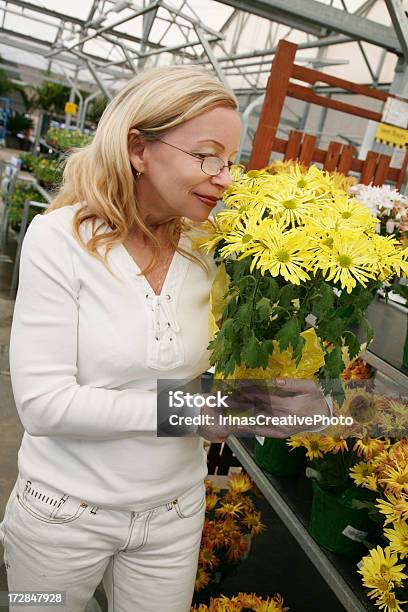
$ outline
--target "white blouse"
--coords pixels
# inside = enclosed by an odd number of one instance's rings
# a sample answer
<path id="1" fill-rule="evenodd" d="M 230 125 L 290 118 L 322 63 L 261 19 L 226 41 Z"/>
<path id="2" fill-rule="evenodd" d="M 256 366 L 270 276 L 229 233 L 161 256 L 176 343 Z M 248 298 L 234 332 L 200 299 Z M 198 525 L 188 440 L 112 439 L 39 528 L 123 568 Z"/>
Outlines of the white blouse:
<path id="1" fill-rule="evenodd" d="M 140 511 L 166 502 L 186 491 L 206 475 L 206 460 L 201 437 L 157 438 L 156 433 L 156 383 L 158 378 L 182 379 L 199 375 L 209 367 L 208 303 L 210 287 L 215 274 L 215 265 L 210 257 L 206 259 L 210 272 L 179 254 L 175 253 L 160 295 L 156 296 L 125 247 L 121 244 L 110 251 L 108 259 L 113 275 L 75 240 L 71 231 L 72 219 L 78 205 L 62 207 L 44 216 L 37 215 L 29 226 L 22 248 L 19 285 L 11 331 L 10 366 L 12 385 L 17 409 L 25 430 L 18 457 L 19 469 L 23 477 L 54 486 L 62 491 L 101 506 Z M 91 234 L 90 221 L 81 227 L 85 241 Z M 191 245 L 188 235 L 182 235 L 179 245 L 186 249 Z"/>

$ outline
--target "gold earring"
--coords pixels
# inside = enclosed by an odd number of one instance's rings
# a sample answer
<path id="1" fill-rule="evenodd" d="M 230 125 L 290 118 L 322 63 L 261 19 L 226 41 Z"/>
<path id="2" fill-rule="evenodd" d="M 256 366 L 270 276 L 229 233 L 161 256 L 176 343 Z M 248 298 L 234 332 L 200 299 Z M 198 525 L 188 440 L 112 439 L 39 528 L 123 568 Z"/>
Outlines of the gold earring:
<path id="1" fill-rule="evenodd" d="M 136 171 L 136 178 L 139 178 L 141 176 L 142 172 L 137 170 Z"/>

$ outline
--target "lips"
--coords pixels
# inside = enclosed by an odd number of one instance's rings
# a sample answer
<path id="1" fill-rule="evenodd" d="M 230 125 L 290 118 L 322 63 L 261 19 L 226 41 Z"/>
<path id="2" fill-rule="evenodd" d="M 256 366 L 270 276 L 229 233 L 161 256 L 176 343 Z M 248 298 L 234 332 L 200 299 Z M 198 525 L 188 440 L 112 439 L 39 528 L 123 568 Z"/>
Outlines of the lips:
<path id="1" fill-rule="evenodd" d="M 219 196 L 213 196 L 195 193 L 193 194 L 206 204 L 214 207 L 219 199 Z"/>

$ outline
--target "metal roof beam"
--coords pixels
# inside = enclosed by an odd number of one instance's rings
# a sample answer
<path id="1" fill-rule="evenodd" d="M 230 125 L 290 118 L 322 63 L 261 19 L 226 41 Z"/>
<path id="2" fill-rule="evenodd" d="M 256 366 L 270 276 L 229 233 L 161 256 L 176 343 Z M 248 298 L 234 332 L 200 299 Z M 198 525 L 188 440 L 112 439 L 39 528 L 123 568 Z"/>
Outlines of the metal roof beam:
<path id="1" fill-rule="evenodd" d="M 45 51 L 49 49 L 49 44 L 45 41 L 41 41 L 30 36 L 0 28 L 0 32 L 16 37 L 16 40 L 7 36 L 2 36 L 0 44 L 16 48 L 44 57 Z M 76 67 L 80 69 L 85 68 L 83 60 L 79 59 L 68 53 L 61 53 L 58 58 L 58 60 Z M 100 67 L 103 71 L 105 73 L 117 79 L 121 79 L 126 78 L 127 73 L 116 71 L 102 65 Z M 101 62 L 100 58 L 89 55 L 85 58 L 88 60 Z"/>
<path id="2" fill-rule="evenodd" d="M 386 5 L 389 13 L 398 38 L 402 48 L 405 61 L 408 62 L 408 4 L 406 0 L 385 0 Z"/>
<path id="3" fill-rule="evenodd" d="M 392 27 L 385 26 L 355 14 L 349 14 L 344 11 L 325 4 L 316 0 L 293 0 L 289 2 L 285 0 L 216 0 L 216 1 L 279 23 L 283 23 L 289 18 L 298 20 L 298 25 L 293 27 L 307 32 L 307 26 L 320 26 L 325 31 L 329 30 L 347 35 L 354 40 L 362 40 L 386 49 L 397 54 L 402 54 L 402 48 L 399 40 Z"/>
<path id="4" fill-rule="evenodd" d="M 75 24 L 81 26 L 81 28 L 85 28 L 87 26 L 87 22 L 81 19 L 60 13 L 50 9 L 41 6 L 29 4 L 23 0 L 6 0 L 10 3 L 31 11 L 47 15 L 56 19 L 60 19 L 66 22 Z M 106 30 L 106 33 L 111 34 L 132 42 L 140 44 L 143 40 L 140 38 L 114 29 L 111 27 Z M 155 43 L 149 41 L 149 46 L 153 48 L 159 48 L 160 46 Z"/>
<path id="5" fill-rule="evenodd" d="M 56 19 L 60 19 L 64 21 L 73 23 L 82 27 L 87 23 L 84 20 L 68 15 L 63 14 L 53 10 L 49 9 L 37 4 L 35 5 L 29 3 L 22 0 L 7 0 L 8 4 L 13 4 L 25 9 L 45 15 L 47 15 Z"/>
<path id="6" fill-rule="evenodd" d="M 64 45 L 63 50 L 72 50 L 79 46 L 83 45 L 87 41 L 95 39 L 99 34 L 106 33 L 114 32 L 113 28 L 117 26 L 127 22 L 152 10 L 158 5 L 158 1 L 154 1 L 153 4 L 134 13 L 134 14 L 119 18 L 112 24 L 108 26 L 103 26 L 95 29 L 94 33 L 86 35 L 80 38 L 80 40 L 68 45 Z M 47 57 L 51 57 L 60 52 L 58 49 L 48 52 Z"/>
<path id="7" fill-rule="evenodd" d="M 349 37 L 341 35 L 336 35 L 298 44 L 298 50 L 303 49 L 316 48 L 339 44 L 347 43 L 351 41 Z M 223 57 L 217 57 L 219 62 L 227 62 L 242 59 L 246 59 L 258 57 L 262 57 L 275 54 L 277 46 L 267 49 L 258 50 L 237 54 L 233 54 Z M 207 63 L 207 60 L 203 60 L 197 63 Z"/>

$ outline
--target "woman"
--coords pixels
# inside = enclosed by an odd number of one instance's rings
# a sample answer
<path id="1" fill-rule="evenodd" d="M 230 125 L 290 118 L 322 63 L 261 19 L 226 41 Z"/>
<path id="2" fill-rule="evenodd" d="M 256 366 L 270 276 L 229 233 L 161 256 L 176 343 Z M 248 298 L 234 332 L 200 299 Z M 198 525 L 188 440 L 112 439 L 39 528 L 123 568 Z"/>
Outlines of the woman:
<path id="1" fill-rule="evenodd" d="M 72 154 L 67 163 L 62 188 L 45 215 L 33 218 L 22 249 L 20 279 L 11 334 L 10 363 L 15 402 L 25 431 L 18 458 L 19 476 L 8 503 L 1 529 L 10 591 L 65 591 L 68 612 L 82 612 L 102 579 L 112 612 L 188 612 L 192 598 L 204 513 L 204 485 L 206 460 L 201 437 L 160 438 L 156 436 L 156 383 L 158 378 L 191 379 L 208 369 L 208 302 L 215 264 L 190 251 L 194 226 L 206 219 L 230 181 L 229 167 L 237 152 L 240 135 L 240 123 L 235 96 L 213 77 L 197 68 L 180 66 L 154 69 L 137 75 L 107 107 L 91 145 Z"/>

